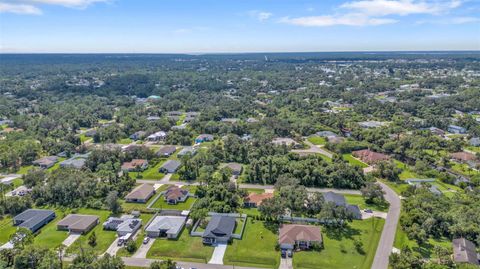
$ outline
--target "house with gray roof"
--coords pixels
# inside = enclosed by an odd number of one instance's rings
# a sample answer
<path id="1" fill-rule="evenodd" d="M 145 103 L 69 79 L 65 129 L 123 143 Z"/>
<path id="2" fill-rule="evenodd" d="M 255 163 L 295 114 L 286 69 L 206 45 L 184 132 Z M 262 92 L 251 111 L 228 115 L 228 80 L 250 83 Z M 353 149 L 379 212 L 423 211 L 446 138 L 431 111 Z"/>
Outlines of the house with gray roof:
<path id="1" fill-rule="evenodd" d="M 47 169 L 55 165 L 55 164 L 58 160 L 58 157 L 56 156 L 48 156 L 36 160 L 32 162 L 32 164 L 39 167 L 43 169 Z"/>
<path id="2" fill-rule="evenodd" d="M 448 131 L 449 132 L 455 134 L 466 134 L 467 130 L 463 127 L 462 127 L 455 125 L 449 125 L 447 129 Z"/>
<path id="3" fill-rule="evenodd" d="M 64 168 L 68 168 L 81 169 L 85 166 L 87 158 L 88 158 L 89 154 L 89 153 L 85 154 L 77 154 L 73 156 L 69 159 L 65 160 L 60 163 L 60 167 Z"/>
<path id="4" fill-rule="evenodd" d="M 195 139 L 195 143 L 200 143 L 205 142 L 212 141 L 214 140 L 214 136 L 210 134 L 202 134 L 196 137 L 198 138 Z"/>
<path id="5" fill-rule="evenodd" d="M 354 219 L 361 219 L 361 212 L 358 206 L 356 205 L 351 205 L 347 203 L 345 198 L 343 195 L 339 194 L 330 191 L 328 192 L 323 193 L 324 200 L 325 202 L 329 202 L 335 204 L 336 206 L 340 206 L 345 207 L 348 212 L 351 213 Z"/>
<path id="6" fill-rule="evenodd" d="M 181 165 L 181 162 L 180 162 L 176 160 L 168 160 L 159 168 L 159 172 L 164 173 L 175 173 Z"/>
<path id="7" fill-rule="evenodd" d="M 453 260 L 457 263 L 467 263 L 475 265 L 479 265 L 479 258 L 477 253 L 476 252 L 476 248 L 474 244 L 470 241 L 464 238 L 455 238 L 457 239 L 453 239 L 452 243 L 453 249 Z"/>
<path id="8" fill-rule="evenodd" d="M 190 154 L 191 156 L 195 155 L 196 151 L 196 149 L 194 147 L 188 146 L 180 150 L 178 154 L 176 155 L 179 156 L 184 156 Z"/>
<path id="9" fill-rule="evenodd" d="M 66 230 L 70 233 L 79 234 L 84 234 L 88 232 L 99 223 L 99 216 L 89 215 L 74 214 L 70 214 L 57 223 L 57 230 Z"/>
<path id="10" fill-rule="evenodd" d="M 469 143 L 472 147 L 473 146 L 477 147 L 480 146 L 480 138 L 478 137 L 473 137 L 475 138 L 471 138 L 469 141 Z"/>
<path id="11" fill-rule="evenodd" d="M 129 193 L 125 196 L 125 200 L 128 202 L 146 203 L 155 193 L 155 189 L 154 189 L 153 185 L 145 183 L 136 187 Z"/>
<path id="12" fill-rule="evenodd" d="M 165 237 L 171 239 L 177 239 L 184 226 L 186 221 L 186 216 L 156 216 L 150 223 L 148 227 L 145 230 L 148 237 Z"/>
<path id="13" fill-rule="evenodd" d="M 162 147 L 156 152 L 156 154 L 157 156 L 162 157 L 166 157 L 170 156 L 175 153 L 176 149 L 176 147 L 172 145 L 166 145 Z"/>
<path id="14" fill-rule="evenodd" d="M 51 210 L 32 209 L 28 209 L 13 218 L 13 225 L 16 226 L 26 228 L 30 230 L 30 231 L 34 233 L 42 227 L 51 221 L 55 218 L 55 212 Z"/>
<path id="15" fill-rule="evenodd" d="M 230 162 L 232 163 L 228 163 L 224 166 L 231 170 L 233 176 L 237 177 L 242 173 L 243 167 L 240 163 Z"/>
<path id="16" fill-rule="evenodd" d="M 232 216 L 224 215 L 213 215 L 210 220 L 202 236 L 202 240 L 204 244 L 210 245 L 219 244 L 227 244 L 231 239 L 236 223 L 236 218 Z"/>
<path id="17" fill-rule="evenodd" d="M 109 217 L 106 222 L 103 223 L 103 226 L 104 230 L 108 230 L 117 231 L 118 236 L 123 236 L 130 233 L 131 234 L 135 233 L 141 226 L 142 224 L 142 220 L 138 218 L 134 218 L 124 217 L 126 218 Z"/>
<path id="18" fill-rule="evenodd" d="M 320 131 L 315 134 L 316 135 L 322 137 L 329 137 L 333 136 L 334 137 L 338 135 L 333 132 L 329 131 Z"/>

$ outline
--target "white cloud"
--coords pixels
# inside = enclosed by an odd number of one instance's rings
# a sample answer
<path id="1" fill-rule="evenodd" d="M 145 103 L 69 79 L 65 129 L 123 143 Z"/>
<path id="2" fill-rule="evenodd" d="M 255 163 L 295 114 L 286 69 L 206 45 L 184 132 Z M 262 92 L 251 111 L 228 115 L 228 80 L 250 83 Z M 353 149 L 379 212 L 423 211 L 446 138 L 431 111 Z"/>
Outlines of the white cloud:
<path id="1" fill-rule="evenodd" d="M 366 16 L 362 14 L 344 14 L 346 15 L 331 16 L 333 15 L 319 16 L 311 16 L 294 18 L 290 18 L 286 17 L 281 19 L 280 22 L 286 23 L 294 25 L 312 27 L 322 27 L 339 25 L 350 26 L 365 26 L 380 25 L 389 24 L 397 22 L 396 20 L 387 18 L 382 18 L 372 17 Z"/>
<path id="2" fill-rule="evenodd" d="M 34 15 L 38 15 L 42 14 L 42 11 L 38 8 L 32 5 L 24 4 L 16 4 L 4 3 L 0 2 L 0 13 L 8 13 L 23 14 Z"/>
<path id="3" fill-rule="evenodd" d="M 267 20 L 271 18 L 273 15 L 272 13 L 263 11 L 253 10 L 251 11 L 249 11 L 249 15 L 254 18 L 262 22 Z"/>
<path id="4" fill-rule="evenodd" d="M 450 18 L 445 18 L 434 20 L 425 20 L 417 21 L 417 24 L 433 24 L 450 25 L 465 24 L 472 23 L 476 23 L 480 22 L 480 18 L 478 17 L 454 17 Z"/>
<path id="5" fill-rule="evenodd" d="M 346 2 L 340 7 L 354 10 L 363 14 L 374 16 L 399 15 L 420 14 L 439 14 L 460 6 L 462 2 L 460 0 L 438 1 L 425 1 L 403 0 L 364 0 L 360 1 Z"/>
<path id="6" fill-rule="evenodd" d="M 29 2 L 41 4 L 58 5 L 66 7 L 77 8 L 85 8 L 92 4 L 100 2 L 110 2 L 110 0 L 25 0 Z"/>

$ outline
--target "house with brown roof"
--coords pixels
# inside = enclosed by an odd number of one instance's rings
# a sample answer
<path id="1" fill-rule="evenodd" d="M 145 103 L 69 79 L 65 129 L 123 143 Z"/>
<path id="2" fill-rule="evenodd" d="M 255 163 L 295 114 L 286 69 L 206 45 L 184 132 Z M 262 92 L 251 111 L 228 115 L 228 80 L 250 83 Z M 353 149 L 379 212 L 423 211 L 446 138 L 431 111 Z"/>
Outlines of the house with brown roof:
<path id="1" fill-rule="evenodd" d="M 165 145 L 156 152 L 156 155 L 160 157 L 167 157 L 172 155 L 176 151 L 176 147 L 172 145 Z"/>
<path id="2" fill-rule="evenodd" d="M 321 245 L 323 241 L 321 232 L 320 227 L 316 226 L 308 225 L 288 224 L 284 224 L 279 231 L 279 243 L 282 250 L 304 249 L 308 249 L 315 245 Z"/>
<path id="3" fill-rule="evenodd" d="M 58 157 L 56 156 L 48 156 L 36 160 L 32 162 L 33 165 L 38 166 L 43 169 L 47 169 L 53 166 L 58 161 Z"/>
<path id="4" fill-rule="evenodd" d="M 365 149 L 363 150 L 359 150 L 351 152 L 353 156 L 370 165 L 373 165 L 377 163 L 382 161 L 386 161 L 390 159 L 388 155 L 372 151 L 369 149 Z"/>
<path id="5" fill-rule="evenodd" d="M 185 202 L 189 195 L 189 191 L 185 189 L 179 188 L 180 187 L 174 185 L 170 187 L 163 193 L 164 199 L 168 204 L 174 204 L 174 205 L 180 202 Z"/>
<path id="6" fill-rule="evenodd" d="M 90 215 L 70 214 L 57 223 L 57 230 L 66 230 L 72 233 L 80 234 L 84 234 L 88 232 L 99 223 L 99 216 Z"/>
<path id="7" fill-rule="evenodd" d="M 451 154 L 450 157 L 455 160 L 459 162 L 465 162 L 474 161 L 477 159 L 476 155 L 469 152 L 461 151 L 463 152 L 456 152 Z"/>
<path id="8" fill-rule="evenodd" d="M 122 171 L 128 171 L 126 172 L 132 171 L 136 171 L 134 170 L 138 169 L 142 171 L 145 170 L 148 166 L 148 161 L 144 159 L 133 159 L 132 161 L 128 162 L 124 162 L 121 167 Z"/>
<path id="9" fill-rule="evenodd" d="M 155 190 L 153 186 L 154 185 L 144 183 L 134 188 L 130 193 L 125 196 L 125 200 L 128 202 L 132 202 L 145 203 L 155 194 Z"/>
<path id="10" fill-rule="evenodd" d="M 262 204 L 262 202 L 266 199 L 273 198 L 275 194 L 271 193 L 250 193 L 244 200 L 244 207 L 257 207 Z"/>
<path id="11" fill-rule="evenodd" d="M 453 260 L 457 263 L 467 263 L 477 265 L 479 265 L 479 257 L 477 253 L 476 252 L 476 248 L 474 244 L 470 241 L 464 238 L 455 238 L 457 239 L 453 239 L 452 243 L 453 249 Z"/>

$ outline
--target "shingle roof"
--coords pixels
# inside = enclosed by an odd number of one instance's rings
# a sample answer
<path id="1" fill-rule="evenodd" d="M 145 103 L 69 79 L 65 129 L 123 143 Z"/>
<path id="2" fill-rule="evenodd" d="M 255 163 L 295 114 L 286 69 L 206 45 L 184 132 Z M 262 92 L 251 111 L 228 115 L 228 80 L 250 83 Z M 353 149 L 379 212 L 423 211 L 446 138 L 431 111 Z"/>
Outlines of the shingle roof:
<path id="1" fill-rule="evenodd" d="M 124 162 L 122 165 L 122 169 L 135 169 L 137 167 L 141 167 L 145 164 L 149 162 L 148 161 L 144 159 L 133 159 L 132 161 L 128 162 Z"/>
<path id="2" fill-rule="evenodd" d="M 235 226 L 235 217 L 229 216 L 224 216 L 214 215 L 209 222 L 203 234 L 203 237 L 223 237 L 221 238 L 229 237 L 231 236 L 234 230 Z"/>
<path id="3" fill-rule="evenodd" d="M 130 193 L 125 196 L 125 199 L 138 199 L 136 200 L 142 199 L 146 199 L 150 197 L 151 195 L 155 190 L 153 186 L 153 185 L 145 183 L 143 184 L 142 184 L 133 189 Z"/>
<path id="4" fill-rule="evenodd" d="M 468 152 L 464 152 L 465 151 L 461 152 L 456 152 L 451 154 L 451 157 L 457 160 L 462 161 L 469 161 L 476 160 L 476 156 L 473 154 Z"/>
<path id="5" fill-rule="evenodd" d="M 370 164 L 374 164 L 380 161 L 390 160 L 389 159 L 391 158 L 389 156 L 384 154 L 375 152 L 368 149 L 363 150 L 354 151 L 353 150 L 352 155 L 358 158 L 364 162 Z"/>
<path id="6" fill-rule="evenodd" d="M 453 247 L 453 253 L 454 253 L 453 257 L 455 262 L 464 262 L 479 265 L 479 259 L 478 261 L 475 245 L 470 241 L 464 238 L 456 238 L 458 239 L 454 239 L 452 243 Z"/>
<path id="7" fill-rule="evenodd" d="M 173 154 L 176 150 L 176 147 L 171 145 L 166 145 L 159 149 L 156 153 L 158 155 L 169 155 Z"/>
<path id="8" fill-rule="evenodd" d="M 325 202 L 331 202 L 338 206 L 346 206 L 346 201 L 344 196 L 340 194 L 337 194 L 333 192 L 329 191 L 330 192 L 323 193 L 323 195 Z"/>
<path id="9" fill-rule="evenodd" d="M 13 218 L 17 222 L 21 221 L 22 223 L 18 225 L 18 226 L 30 229 L 34 228 L 37 225 L 49 217 L 53 214 L 55 214 L 54 211 L 50 210 L 32 209 L 28 209 Z"/>
<path id="10" fill-rule="evenodd" d="M 164 195 L 167 200 L 179 200 L 177 199 L 185 196 L 188 195 L 188 190 L 182 189 L 177 186 L 174 185 L 174 186 L 169 187 L 166 191 Z"/>
<path id="11" fill-rule="evenodd" d="M 68 226 L 69 229 L 81 230 L 85 230 L 92 225 L 92 224 L 97 222 L 99 218 L 98 216 L 90 215 L 70 214 L 56 224 L 59 226 Z"/>
<path id="12" fill-rule="evenodd" d="M 165 231 L 166 229 L 166 233 L 168 233 L 175 234 L 179 232 L 186 220 L 186 216 L 156 216 L 150 224 L 146 229 L 147 232 L 156 232 L 161 230 Z"/>
<path id="13" fill-rule="evenodd" d="M 279 235 L 279 244 L 295 244 L 295 241 L 313 241 L 322 242 L 322 237 L 320 227 L 316 226 L 307 225 L 285 224 L 280 228 Z"/>
<path id="14" fill-rule="evenodd" d="M 263 201 L 263 200 L 274 197 L 274 194 L 272 193 L 260 193 L 262 194 L 254 193 L 250 193 L 246 199 L 245 197 L 245 202 L 256 203 L 254 204 L 260 205 Z"/>
<path id="15" fill-rule="evenodd" d="M 181 163 L 179 161 L 173 160 L 168 160 L 160 167 L 169 171 L 174 171 L 180 167 Z"/>

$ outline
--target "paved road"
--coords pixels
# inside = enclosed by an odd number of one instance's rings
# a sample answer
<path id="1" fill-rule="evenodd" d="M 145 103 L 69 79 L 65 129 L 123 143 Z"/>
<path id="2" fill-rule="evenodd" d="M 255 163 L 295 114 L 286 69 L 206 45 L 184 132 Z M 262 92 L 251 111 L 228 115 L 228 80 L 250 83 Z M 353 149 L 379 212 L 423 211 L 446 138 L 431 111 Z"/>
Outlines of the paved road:
<path id="1" fill-rule="evenodd" d="M 378 182 L 382 188 L 385 192 L 385 198 L 390 204 L 389 210 L 385 222 L 381 236 L 374 259 L 371 269 L 388 269 L 389 257 L 392 251 L 395 236 L 400 215 L 401 205 L 401 201 L 397 194 L 384 183 Z"/>
<path id="2" fill-rule="evenodd" d="M 177 265 L 186 269 L 192 268 L 203 269 L 258 269 L 260 268 L 248 267 L 244 267 L 228 265 L 208 264 L 197 263 L 185 262 L 177 262 Z M 123 257 L 122 259 L 124 262 L 126 266 L 141 267 L 149 267 L 150 264 L 156 260 L 152 259 L 136 258 Z"/>

